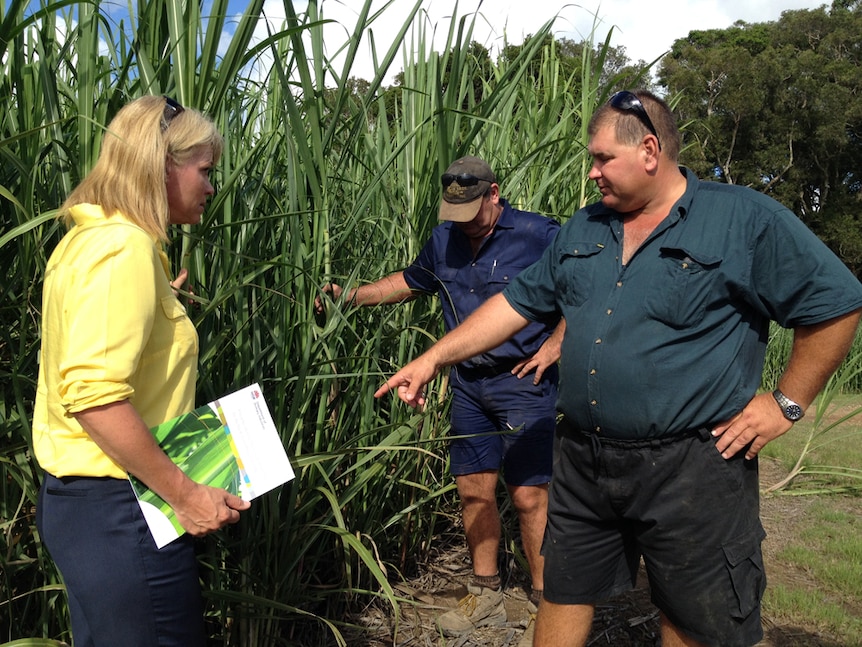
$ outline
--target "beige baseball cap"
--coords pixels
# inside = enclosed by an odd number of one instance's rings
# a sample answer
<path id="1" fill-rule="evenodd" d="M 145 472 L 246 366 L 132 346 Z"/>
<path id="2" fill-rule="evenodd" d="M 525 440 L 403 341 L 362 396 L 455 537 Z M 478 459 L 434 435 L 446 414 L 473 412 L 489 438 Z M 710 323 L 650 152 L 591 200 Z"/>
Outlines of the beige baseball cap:
<path id="1" fill-rule="evenodd" d="M 467 156 L 454 161 L 441 177 L 443 187 L 438 219 L 456 222 L 468 222 L 475 218 L 478 212 L 479 202 L 489 189 L 492 184 L 497 182 L 495 175 L 488 164 L 483 160 L 477 157 Z"/>

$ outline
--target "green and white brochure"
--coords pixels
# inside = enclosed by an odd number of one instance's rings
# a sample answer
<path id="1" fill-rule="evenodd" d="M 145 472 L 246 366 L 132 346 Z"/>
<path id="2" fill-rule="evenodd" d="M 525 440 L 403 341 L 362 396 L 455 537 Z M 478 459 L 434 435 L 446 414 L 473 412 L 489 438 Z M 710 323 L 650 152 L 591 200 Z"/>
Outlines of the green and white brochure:
<path id="1" fill-rule="evenodd" d="M 255 383 L 159 425 L 152 430 L 157 442 L 173 461 L 194 481 L 231 492 L 246 500 L 251 500 L 293 479 L 294 473 L 259 385 Z M 159 549 L 185 533 L 169 505 L 136 477 L 129 477 L 150 529 Z"/>

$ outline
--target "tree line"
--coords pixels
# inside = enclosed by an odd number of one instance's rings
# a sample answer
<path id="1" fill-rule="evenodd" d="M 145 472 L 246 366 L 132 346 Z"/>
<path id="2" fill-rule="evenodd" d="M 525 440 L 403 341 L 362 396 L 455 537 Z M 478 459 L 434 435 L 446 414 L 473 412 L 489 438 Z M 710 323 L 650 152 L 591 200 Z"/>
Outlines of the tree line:
<path id="1" fill-rule="evenodd" d="M 753 24 L 739 22 L 725 30 L 692 31 L 687 38 L 677 40 L 658 66 L 658 80 L 675 100 L 677 113 L 686 125 L 682 161 L 703 177 L 727 183 L 746 185 L 768 194 L 789 207 L 839 255 L 858 277 L 862 271 L 862 174 L 862 1 L 836 0 L 829 9 L 785 11 L 776 22 Z"/>
<path id="2" fill-rule="evenodd" d="M 702 179 L 749 186 L 775 198 L 793 210 L 858 276 L 862 276 L 862 89 L 862 0 L 837 0 L 829 7 L 784 11 L 777 21 L 750 24 L 739 20 L 730 28 L 695 31 L 676 41 L 658 62 L 630 61 L 624 47 L 545 36 L 544 49 L 553 51 L 561 76 L 576 80 L 568 91 L 578 93 L 576 72 L 584 63 L 584 48 L 593 48 L 589 60 L 608 91 L 642 86 L 664 96 L 673 106 L 683 130 L 682 164 L 694 170 Z M 478 103 L 493 81 L 494 62 L 488 49 L 475 41 L 470 46 L 473 96 Z M 394 111 L 401 92 L 406 91 L 403 71 L 385 92 Z M 504 45 L 498 58 L 502 60 L 517 58 L 523 45 Z M 446 73 L 444 84 L 450 82 L 452 56 L 436 54 Z M 526 72 L 541 84 L 541 59 L 536 58 Z"/>

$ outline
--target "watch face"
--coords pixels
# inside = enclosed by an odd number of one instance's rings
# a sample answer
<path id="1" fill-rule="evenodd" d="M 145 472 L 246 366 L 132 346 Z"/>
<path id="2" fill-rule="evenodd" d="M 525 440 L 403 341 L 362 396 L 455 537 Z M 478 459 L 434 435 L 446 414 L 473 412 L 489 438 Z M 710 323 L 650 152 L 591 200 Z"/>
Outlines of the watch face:
<path id="1" fill-rule="evenodd" d="M 785 416 L 789 419 L 794 421 L 799 420 L 802 416 L 803 413 L 800 406 L 793 404 L 795 405 L 790 405 L 785 408 Z"/>
<path id="2" fill-rule="evenodd" d="M 804 413 L 803 409 L 797 404 L 785 396 L 779 389 L 774 390 L 772 395 L 778 404 L 785 418 L 793 422 L 797 421 L 803 417 Z"/>

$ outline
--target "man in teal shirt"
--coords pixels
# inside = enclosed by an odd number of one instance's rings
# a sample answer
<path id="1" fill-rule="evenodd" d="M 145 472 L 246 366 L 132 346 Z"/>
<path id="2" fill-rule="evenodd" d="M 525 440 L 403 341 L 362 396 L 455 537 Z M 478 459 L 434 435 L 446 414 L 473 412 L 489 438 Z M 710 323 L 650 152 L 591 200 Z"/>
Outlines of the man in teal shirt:
<path id="1" fill-rule="evenodd" d="M 665 103 L 650 93 L 619 92 L 595 113 L 589 128 L 593 178 L 603 200 L 576 212 L 541 258 L 449 335 L 390 379 L 375 395 L 394 390 L 408 404 L 422 403 L 422 387 L 442 367 L 496 345 L 529 322 L 557 312 L 568 322 L 562 350 L 555 457 L 544 546 L 545 588 L 534 640 L 537 647 L 583 646 L 588 640 L 595 603 L 631 588 L 642 556 L 646 565 L 653 600 L 661 612 L 662 645 L 746 647 L 761 639 L 760 602 L 765 586 L 760 543 L 765 535 L 759 518 L 757 454 L 765 444 L 789 430 L 843 360 L 855 334 L 862 305 L 862 284 L 786 207 L 750 189 L 700 181 L 677 163 L 681 140 L 672 114 Z M 775 393 L 758 393 L 770 319 L 794 330 L 793 351 Z"/>

